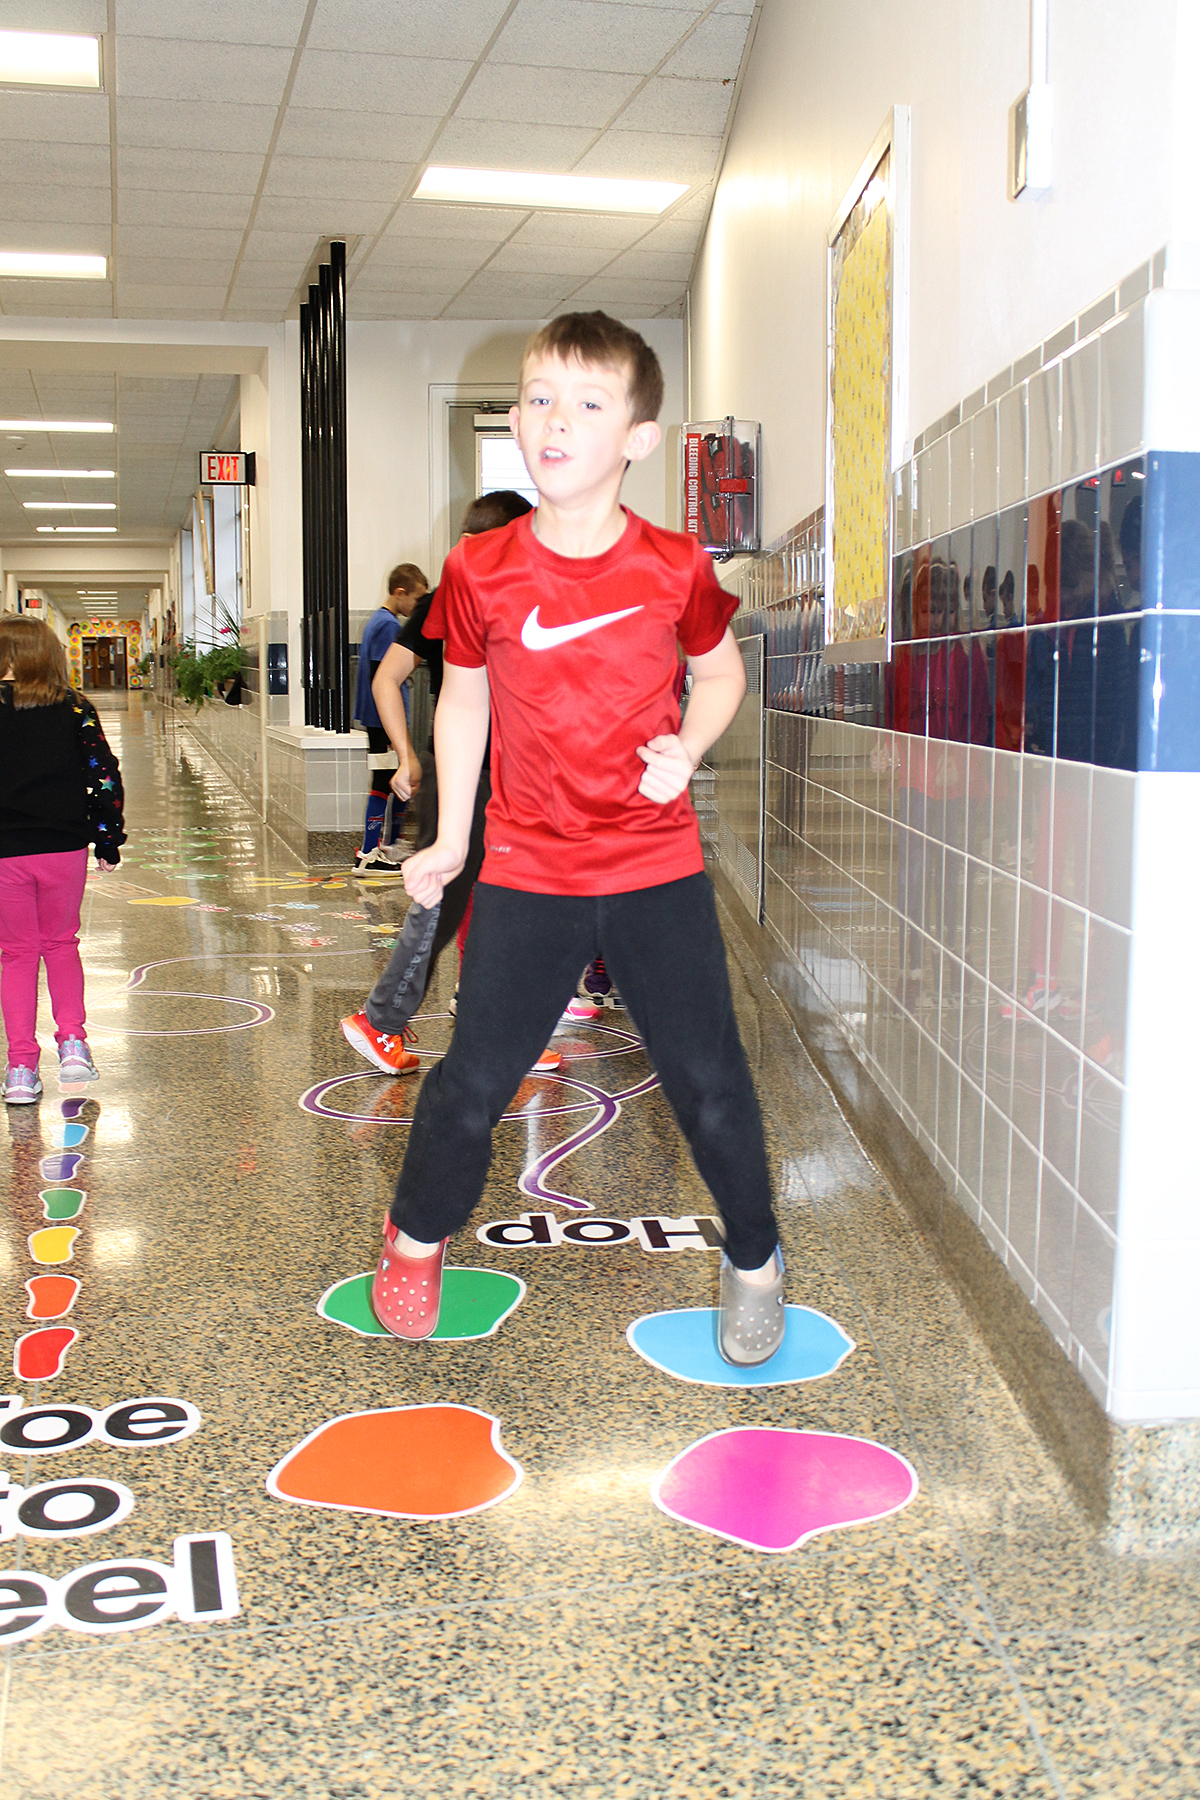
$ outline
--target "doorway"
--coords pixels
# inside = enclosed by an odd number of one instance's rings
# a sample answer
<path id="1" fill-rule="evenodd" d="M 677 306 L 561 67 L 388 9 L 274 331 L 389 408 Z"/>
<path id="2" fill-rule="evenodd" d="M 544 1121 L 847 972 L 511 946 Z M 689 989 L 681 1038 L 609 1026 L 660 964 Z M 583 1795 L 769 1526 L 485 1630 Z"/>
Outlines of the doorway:
<path id="1" fill-rule="evenodd" d="M 82 643 L 82 670 L 84 690 L 110 691 L 127 689 L 126 639 L 122 636 L 84 637 Z"/>

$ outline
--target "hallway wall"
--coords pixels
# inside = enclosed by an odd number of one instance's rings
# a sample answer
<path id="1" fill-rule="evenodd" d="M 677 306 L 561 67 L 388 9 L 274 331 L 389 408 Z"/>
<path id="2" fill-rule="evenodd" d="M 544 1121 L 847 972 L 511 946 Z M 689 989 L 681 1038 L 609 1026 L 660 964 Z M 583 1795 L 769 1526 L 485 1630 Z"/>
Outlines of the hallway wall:
<path id="1" fill-rule="evenodd" d="M 1050 0 L 1050 73 L 1055 108 L 1053 189 L 1043 198 L 1012 204 L 1006 198 L 1007 110 L 1028 83 L 1028 0 L 965 7 L 950 0 L 918 0 L 903 9 L 860 0 L 829 9 L 765 1 L 691 297 L 692 417 L 735 415 L 764 423 L 764 539 L 771 541 L 824 500 L 825 234 L 830 220 L 893 104 L 912 107 L 910 438 L 1104 292 L 1173 237 L 1195 241 L 1194 205 L 1174 151 L 1171 68 L 1181 96 L 1173 115 L 1183 127 L 1186 71 L 1195 67 L 1196 46 L 1182 38 L 1174 0 L 1159 0 L 1134 12 L 1112 0 Z"/>

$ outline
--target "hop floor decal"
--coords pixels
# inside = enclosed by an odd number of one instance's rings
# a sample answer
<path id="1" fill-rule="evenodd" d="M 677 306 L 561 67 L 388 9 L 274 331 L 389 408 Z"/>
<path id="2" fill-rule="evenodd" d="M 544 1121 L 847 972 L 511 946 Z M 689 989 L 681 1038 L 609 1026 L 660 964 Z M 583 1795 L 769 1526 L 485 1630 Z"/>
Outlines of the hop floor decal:
<path id="1" fill-rule="evenodd" d="M 507 1272 L 489 1269 L 446 1267 L 443 1271 L 442 1303 L 432 1341 L 464 1341 L 492 1336 L 519 1304 L 526 1293 L 526 1283 Z M 391 1338 L 391 1334 L 378 1322 L 370 1303 L 371 1272 L 343 1279 L 329 1287 L 317 1303 L 318 1315 L 361 1336 Z"/>
<path id="2" fill-rule="evenodd" d="M 907 1506 L 919 1491 L 916 1472 L 904 1456 L 870 1440 L 851 1436 L 777 1428 L 743 1428 L 717 1432 L 686 1448 L 655 1480 L 650 1491 L 655 1504 L 672 1518 L 760 1552 L 779 1553 L 793 1550 L 817 1534 L 880 1519 Z"/>
<path id="3" fill-rule="evenodd" d="M 500 1446 L 500 1420 L 475 1408 L 452 1404 L 430 1404 L 347 1414 L 324 1423 L 284 1457 L 267 1478 L 267 1491 L 277 1498 L 311 1506 L 372 1513 L 411 1521 L 462 1517 L 499 1504 L 516 1492 L 524 1471 Z"/>
<path id="4" fill-rule="evenodd" d="M 724 1362 L 717 1345 L 718 1311 L 711 1308 L 683 1309 L 646 1315 L 629 1325 L 626 1335 L 630 1346 L 652 1366 L 683 1381 L 721 1387 L 770 1387 L 818 1379 L 834 1372 L 856 1345 L 837 1323 L 819 1310 L 790 1304 L 785 1308 L 785 1341 L 767 1363 L 742 1369 Z"/>

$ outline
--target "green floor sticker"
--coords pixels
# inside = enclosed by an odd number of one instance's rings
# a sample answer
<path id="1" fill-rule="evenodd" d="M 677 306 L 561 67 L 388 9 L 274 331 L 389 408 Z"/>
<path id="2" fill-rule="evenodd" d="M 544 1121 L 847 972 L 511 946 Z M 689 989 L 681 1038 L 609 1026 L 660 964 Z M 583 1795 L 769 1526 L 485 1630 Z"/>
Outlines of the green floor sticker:
<path id="1" fill-rule="evenodd" d="M 526 1286 L 522 1280 L 502 1270 L 449 1267 L 444 1268 L 442 1300 L 438 1324 L 432 1336 L 434 1341 L 464 1341 L 492 1336 L 525 1296 Z M 390 1337 L 371 1309 L 369 1295 L 372 1273 L 345 1278 L 329 1287 L 317 1303 L 318 1315 L 363 1337 Z"/>

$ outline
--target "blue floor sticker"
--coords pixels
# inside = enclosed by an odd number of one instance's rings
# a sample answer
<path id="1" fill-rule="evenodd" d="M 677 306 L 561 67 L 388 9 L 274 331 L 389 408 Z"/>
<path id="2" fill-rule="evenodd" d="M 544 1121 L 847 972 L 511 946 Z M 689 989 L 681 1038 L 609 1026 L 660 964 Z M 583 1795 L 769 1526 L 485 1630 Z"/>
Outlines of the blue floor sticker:
<path id="1" fill-rule="evenodd" d="M 856 1345 L 835 1321 L 815 1309 L 787 1304 L 784 1342 L 767 1363 L 746 1370 L 724 1362 L 717 1347 L 717 1310 L 713 1308 L 684 1309 L 646 1315 L 631 1323 L 626 1334 L 630 1346 L 653 1367 L 689 1383 L 738 1388 L 776 1386 L 818 1379 L 833 1373 Z"/>

